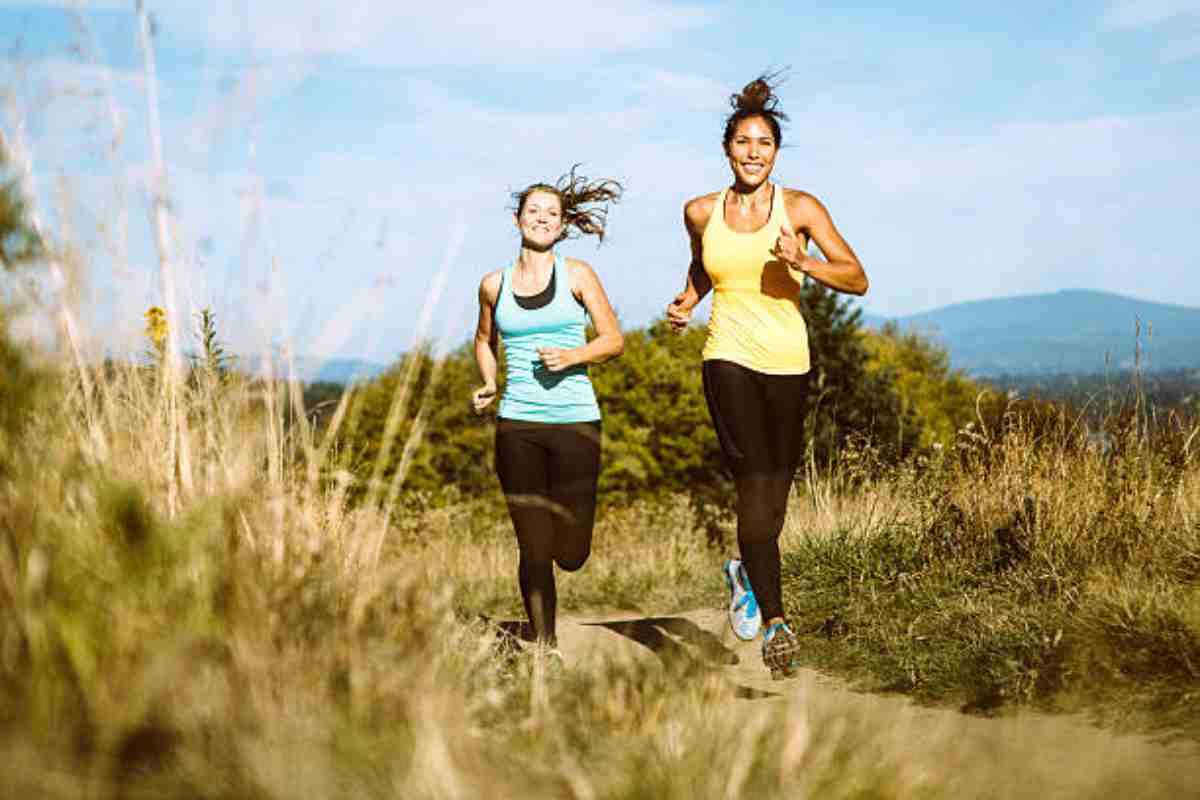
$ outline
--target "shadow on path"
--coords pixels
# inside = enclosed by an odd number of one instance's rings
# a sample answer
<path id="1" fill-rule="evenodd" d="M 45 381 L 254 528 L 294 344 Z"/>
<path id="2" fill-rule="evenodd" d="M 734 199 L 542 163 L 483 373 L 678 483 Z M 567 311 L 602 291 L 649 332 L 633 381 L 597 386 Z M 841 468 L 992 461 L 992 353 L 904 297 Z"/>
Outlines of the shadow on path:
<path id="1" fill-rule="evenodd" d="M 601 627 L 625 637 L 649 649 L 665 664 L 690 664 L 711 670 L 739 664 L 739 656 L 722 643 L 719 637 L 688 619 L 680 617 L 649 617 L 645 618 L 573 623 L 583 627 Z M 514 652 L 520 649 L 522 643 L 534 642 L 532 627 L 526 621 L 493 619 L 481 614 L 480 619 L 496 631 L 497 644 L 502 652 Z M 779 694 L 733 683 L 734 696 L 740 699 L 760 699 L 777 696 Z"/>
<path id="2" fill-rule="evenodd" d="M 603 627 L 628 638 L 644 646 L 653 652 L 665 663 L 692 662 L 708 668 L 718 668 L 739 664 L 739 659 L 736 653 L 723 645 L 718 637 L 687 619 L 680 617 L 651 617 L 638 619 L 603 622 L 579 623 L 584 626 Z M 757 699 L 775 696 L 777 694 L 734 684 L 734 695 L 740 699 Z"/>

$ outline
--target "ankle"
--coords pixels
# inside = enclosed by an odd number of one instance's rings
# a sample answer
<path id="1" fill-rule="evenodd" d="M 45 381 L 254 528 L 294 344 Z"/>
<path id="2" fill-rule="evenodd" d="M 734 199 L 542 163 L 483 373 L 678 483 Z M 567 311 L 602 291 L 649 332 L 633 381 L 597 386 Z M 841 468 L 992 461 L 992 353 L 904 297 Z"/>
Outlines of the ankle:
<path id="1" fill-rule="evenodd" d="M 779 624 L 780 625 L 785 625 L 786 621 L 784 617 L 780 616 L 776 616 L 767 620 L 766 623 L 768 627 Z"/>

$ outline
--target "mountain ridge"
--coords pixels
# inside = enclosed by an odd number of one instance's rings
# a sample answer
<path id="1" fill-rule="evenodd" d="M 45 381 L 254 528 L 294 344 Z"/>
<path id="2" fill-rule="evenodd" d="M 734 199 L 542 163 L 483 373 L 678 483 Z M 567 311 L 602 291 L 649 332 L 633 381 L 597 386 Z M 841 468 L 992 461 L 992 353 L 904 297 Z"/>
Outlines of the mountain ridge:
<path id="1" fill-rule="evenodd" d="M 1200 308 L 1137 299 L 1122 294 L 1084 289 L 1067 289 L 1054 292 L 965 301 L 918 313 L 894 317 L 864 313 L 863 325 L 877 330 L 889 322 L 928 335 L 948 350 L 952 366 L 977 375 L 1099 372 L 1109 368 L 1128 369 L 1137 366 L 1149 370 L 1200 367 Z"/>

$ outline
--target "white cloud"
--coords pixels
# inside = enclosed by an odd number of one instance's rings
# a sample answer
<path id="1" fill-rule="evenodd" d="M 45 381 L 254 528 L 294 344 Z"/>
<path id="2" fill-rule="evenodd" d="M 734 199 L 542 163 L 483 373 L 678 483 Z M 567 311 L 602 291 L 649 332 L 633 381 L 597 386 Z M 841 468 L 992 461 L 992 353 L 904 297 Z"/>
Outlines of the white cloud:
<path id="1" fill-rule="evenodd" d="M 292 59 L 279 59 L 267 64 L 261 64 L 242 71 L 234 84 L 203 105 L 192 114 L 191 118 L 180 126 L 182 146 L 196 157 L 204 157 L 211 151 L 219 139 L 233 134 L 249 140 L 254 125 L 262 119 L 263 112 L 277 98 L 285 95 L 316 72 L 316 66 L 312 61 Z"/>
<path id="2" fill-rule="evenodd" d="M 1152 29 L 1163 37 L 1159 50 L 1160 59 L 1169 65 L 1200 58 L 1200 0 L 1122 0 L 1109 8 L 1103 20 L 1110 26 L 1123 31 Z"/>
<path id="3" fill-rule="evenodd" d="M 866 264 L 877 264 L 872 290 L 878 310 L 903 314 L 965 299 L 1069 288 L 1096 288 L 1200 306 L 1200 288 L 1191 276 L 1197 265 L 1185 233 L 1200 212 L 1192 187 L 1200 183 L 1200 112 L 1119 117 L 1111 116 L 1072 122 L 1008 124 L 974 136 L 938 135 L 898 143 L 894 156 L 866 161 L 863 179 L 829 169 L 813 181 L 833 188 L 856 224 L 846 232 Z M 852 159 L 854 145 L 848 146 L 843 157 Z"/>
<path id="4" fill-rule="evenodd" d="M 1176 63 L 1200 58 L 1200 31 L 1188 38 L 1179 38 L 1167 45 L 1163 54 L 1165 60 L 1170 63 Z"/>
<path id="5" fill-rule="evenodd" d="M 1153 25 L 1177 18 L 1200 15 L 1200 0 L 1119 0 L 1107 9 L 1104 19 L 1108 24 L 1118 28 L 1135 28 Z"/>
<path id="6" fill-rule="evenodd" d="M 398 3 L 381 3 L 370 0 L 312 0 L 303 4 L 266 0 L 250 3 L 236 0 L 196 3 L 190 0 L 166 0 L 152 7 L 162 26 L 178 26 L 183 33 L 202 36 L 217 47 L 235 49 L 251 46 L 258 52 L 303 57 L 339 56 L 363 63 L 393 66 L 508 64 L 536 64 L 546 59 L 563 60 L 585 53 L 622 52 L 670 43 L 674 38 L 718 20 L 718 13 L 708 8 L 663 0 L 611 0 L 582 9 L 559 0 L 532 0 L 519 4 L 472 0 L 442 5 L 404 0 Z"/>
<path id="7" fill-rule="evenodd" d="M 406 348 L 456 221 L 465 218 L 471 227 L 438 306 L 434 329 L 466 319 L 448 334 L 453 345 L 467 337 L 478 277 L 512 258 L 516 245 L 508 215 L 508 192 L 532 180 L 552 178 L 580 159 L 589 175 L 622 179 L 628 192 L 610 216 L 610 236 L 598 250 L 593 240 L 568 243 L 565 251 L 594 263 L 626 325 L 641 325 L 657 314 L 681 282 L 688 255 L 679 217 L 684 199 L 721 186 L 729 179 L 717 140 L 717 116 L 680 110 L 684 99 L 665 104 L 651 91 L 609 111 L 521 113 L 474 101 L 429 83 L 409 82 L 402 93 L 408 102 L 377 123 L 386 150 L 318 150 L 287 175 L 287 196 L 265 198 L 259 232 L 247 249 L 247 188 L 279 176 L 205 172 L 201 165 L 171 164 L 173 198 L 180 222 L 180 254 L 190 255 L 204 236 L 218 241 L 210 267 L 191 259 L 184 285 L 194 306 L 213 305 L 237 346 L 255 332 L 272 257 L 278 258 L 277 301 L 287 308 L 288 330 L 303 353 L 307 344 L 386 360 Z M 873 283 L 867 307 L 882 313 L 908 313 L 973 298 L 1070 288 L 1096 288 L 1200 306 L 1189 235 L 1200 212 L 1192 190 L 1200 181 L 1200 112 L 1131 116 L 1101 116 L 1077 121 L 1008 123 L 977 131 L 915 131 L 901 120 L 886 122 L 851 108 L 826 108 L 822 126 L 796 125 L 776 170 L 778 181 L 817 193 L 866 264 Z M 123 316 L 134 323 L 155 282 L 152 268 Z M 175 118 L 168 128 L 191 124 Z"/>
<path id="8" fill-rule="evenodd" d="M 704 75 L 665 70 L 654 70 L 639 83 L 639 88 L 644 94 L 658 98 L 663 105 L 675 107 L 682 106 L 692 111 L 713 112 L 728 112 L 729 108 L 728 100 L 734 91 L 733 87 L 725 85 Z"/>
<path id="9" fill-rule="evenodd" d="M 510 259 L 517 248 L 507 210 L 509 190 L 557 175 L 579 160 L 588 175 L 620 178 L 628 191 L 610 217 L 610 235 L 601 249 L 591 239 L 563 246 L 596 265 L 624 322 L 646 323 L 680 286 L 688 255 L 680 220 L 683 201 L 729 181 L 719 144 L 720 118 L 732 87 L 712 76 L 687 73 L 660 56 L 639 74 L 594 51 L 666 43 L 710 19 L 707 11 L 664 21 L 667 3 L 620 0 L 602 12 L 567 22 L 546 2 L 522 7 L 519 21 L 476 2 L 450 12 L 403 19 L 401 11 L 351 0 L 341 17 L 331 2 L 289 6 L 289 19 L 274 0 L 240 12 L 180 3 L 155 3 L 163 28 L 202 31 L 209 37 L 205 73 L 163 70 L 163 122 L 187 303 L 213 306 L 235 350 L 252 341 L 273 281 L 294 333 L 319 348 L 384 359 L 405 348 L 458 219 L 471 225 L 438 308 L 445 320 L 468 319 L 452 340 L 466 339 L 478 276 Z M 1073 287 L 1100 288 L 1200 306 L 1192 244 L 1200 171 L 1200 113 L 1118 116 L 1098 114 L 1078 121 L 1028 121 L 991 125 L 941 105 L 935 121 L 908 118 L 894 91 L 927 104 L 938 84 L 845 85 L 832 80 L 785 88 L 784 104 L 792 116 L 775 177 L 820 196 L 868 268 L 873 283 L 868 307 L 885 313 L 906 313 L 976 297 Z M 481 98 L 491 90 L 427 79 L 444 63 L 478 64 L 575 57 L 567 42 L 580 47 L 579 72 L 588 83 L 555 106 L 539 80 L 522 86 L 531 102 Z M 125 184 L 125 210 L 133 220 L 132 274 L 112 295 L 133 338 L 157 281 L 139 166 L 106 180 Z M 426 64 L 430 70 L 366 70 L 381 101 L 364 108 L 352 97 L 326 113 L 312 114 L 313 97 L 333 98 L 331 88 L 355 80 L 320 55 L 384 64 Z M 86 138 L 90 103 L 62 107 L 69 130 L 38 133 L 39 162 L 69 169 Z M 117 94 L 129 116 L 126 161 L 146 159 L 144 93 L 136 74 L 125 74 Z M 232 86 L 219 83 L 233 68 L 212 42 L 261 63 Z M 255 116 L 286 141 L 258 140 L 259 156 L 250 159 L 242 129 Z M 114 213 L 111 191 L 84 191 L 99 218 Z M 291 92 L 319 64 L 320 92 Z M 1126 3 L 1126 23 L 1157 18 Z M 99 84 L 82 69 L 67 82 L 94 89 Z M 257 223 L 250 213 L 255 195 L 265 198 Z M 911 73 L 942 75 L 941 63 Z"/>

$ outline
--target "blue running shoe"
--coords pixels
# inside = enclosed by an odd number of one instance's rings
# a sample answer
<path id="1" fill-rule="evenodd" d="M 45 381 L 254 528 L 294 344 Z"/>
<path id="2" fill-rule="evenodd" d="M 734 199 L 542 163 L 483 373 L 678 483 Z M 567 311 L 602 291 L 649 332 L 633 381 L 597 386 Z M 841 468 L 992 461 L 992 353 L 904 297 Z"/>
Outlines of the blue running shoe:
<path id="1" fill-rule="evenodd" d="M 799 640 L 787 624 L 782 622 L 777 622 L 765 628 L 762 648 L 763 664 L 769 669 L 773 680 L 792 676 L 799 667 Z"/>
<path id="2" fill-rule="evenodd" d="M 723 573 L 731 594 L 729 613 L 730 624 L 736 636 L 745 641 L 753 640 L 760 631 L 762 621 L 759 607 L 744 566 L 739 560 L 731 559 L 726 561 L 723 567 Z"/>

